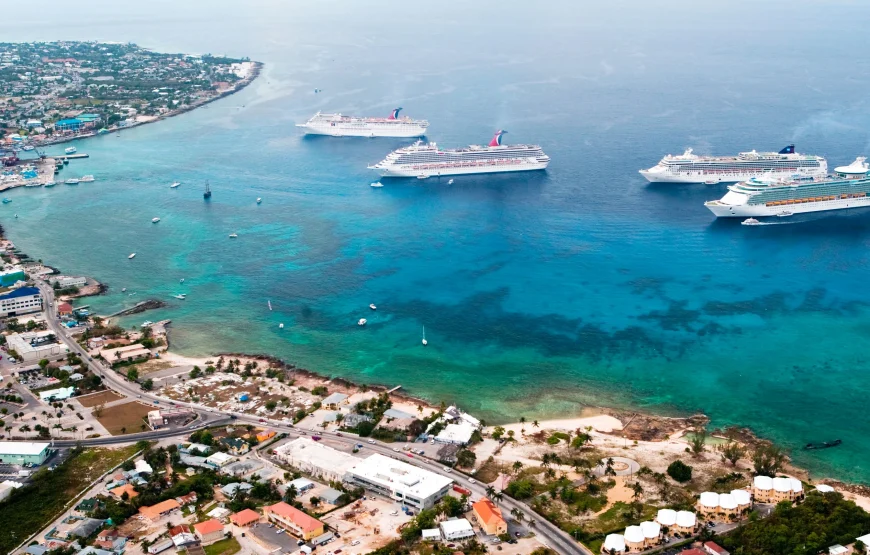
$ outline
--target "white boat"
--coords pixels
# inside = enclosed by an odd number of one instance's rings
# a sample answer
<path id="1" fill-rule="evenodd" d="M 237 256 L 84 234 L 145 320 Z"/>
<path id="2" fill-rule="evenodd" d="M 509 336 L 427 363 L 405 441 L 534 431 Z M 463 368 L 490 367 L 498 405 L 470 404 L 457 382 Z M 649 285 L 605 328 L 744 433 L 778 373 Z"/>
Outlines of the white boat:
<path id="1" fill-rule="evenodd" d="M 73 154 L 77 152 L 77 151 L 76 147 L 67 147 L 64 152 L 67 154 Z"/>
<path id="2" fill-rule="evenodd" d="M 368 137 L 420 137 L 424 135 L 429 124 L 426 120 L 415 120 L 405 117 L 399 117 L 400 107 L 393 110 L 388 117 L 371 118 L 346 116 L 339 114 L 324 114 L 319 112 L 305 123 L 295 125 L 304 129 L 306 134 L 325 135 L 338 137 L 345 136 Z"/>
<path id="3" fill-rule="evenodd" d="M 452 185 L 454 182 L 454 178 L 453 180 L 452 178 L 448 180 L 448 185 Z"/>
<path id="4" fill-rule="evenodd" d="M 421 174 L 422 175 L 416 175 L 417 179 L 426 179 L 430 176 Z"/>
<path id="5" fill-rule="evenodd" d="M 47 182 L 43 185 L 47 188 L 54 187 L 56 184 L 53 179 Z"/>
<path id="6" fill-rule="evenodd" d="M 127 291 L 127 288 L 122 288 L 121 291 L 122 293 Z"/>
<path id="7" fill-rule="evenodd" d="M 279 324 L 279 329 L 283 329 L 284 328 L 284 324 L 282 323 Z"/>
<path id="8" fill-rule="evenodd" d="M 26 145 L 22 147 L 23 152 L 24 151 L 31 151 L 35 149 L 36 148 L 32 145 Z"/>
<path id="9" fill-rule="evenodd" d="M 185 294 L 177 294 L 172 296 L 175 298 L 181 300 L 185 300 L 186 296 Z"/>
<path id="10" fill-rule="evenodd" d="M 152 223 L 157 223 L 161 220 L 160 219 L 159 217 L 155 217 L 151 219 Z"/>
<path id="11" fill-rule="evenodd" d="M 423 324 L 423 331 L 422 344 L 423 346 L 427 346 L 428 344 L 428 342 L 425 336 L 425 327 Z"/>
<path id="12" fill-rule="evenodd" d="M 181 284 L 183 284 L 185 280 L 185 278 L 181 278 L 179 282 Z"/>
<path id="13" fill-rule="evenodd" d="M 140 326 L 143 327 L 148 327 L 154 324 L 153 323 L 152 321 L 146 321 Z"/>
<path id="14" fill-rule="evenodd" d="M 365 326 L 367 322 L 368 321 L 364 318 L 362 318 L 358 321 L 358 325 L 361 326 Z"/>
<path id="15" fill-rule="evenodd" d="M 784 212 L 777 213 L 776 216 L 779 217 L 788 217 L 793 215 L 793 212 L 787 211 L 782 211 Z"/>
<path id="16" fill-rule="evenodd" d="M 170 188 L 174 188 L 173 189 L 178 187 L 182 184 L 179 182 L 173 182 L 170 186 Z"/>
<path id="17" fill-rule="evenodd" d="M 135 251 L 134 253 L 131 253 L 128 257 L 128 259 L 133 259 L 136 255 Z"/>
<path id="18" fill-rule="evenodd" d="M 379 180 L 378 182 L 374 182 L 369 185 L 374 188 L 379 188 L 383 187 L 383 185 Z"/>
<path id="19" fill-rule="evenodd" d="M 70 185 L 75 185 L 79 184 L 80 180 L 75 178 L 71 178 L 67 180 L 66 179 L 65 184 Z"/>
<path id="20" fill-rule="evenodd" d="M 372 304 L 369 305 L 369 308 L 374 311 L 374 310 L 378 310 L 377 309 L 376 305 L 372 303 Z"/>
<path id="21" fill-rule="evenodd" d="M 272 306 L 270 300 L 267 300 L 267 304 L 270 311 L 274 310 L 272 308 Z"/>
<path id="22" fill-rule="evenodd" d="M 81 182 L 91 182 L 95 181 L 95 177 L 92 175 L 86 175 L 79 178 L 80 183 Z"/>
<path id="23" fill-rule="evenodd" d="M 257 205 L 258 204 L 261 204 L 262 200 L 259 196 L 256 200 Z"/>
<path id="24" fill-rule="evenodd" d="M 237 238 L 238 236 L 238 234 L 234 233 L 232 233 L 227 237 L 232 238 Z"/>
<path id="25" fill-rule="evenodd" d="M 740 223 L 742 224 L 740 225 L 745 225 L 750 226 L 759 225 L 760 221 L 754 218 L 748 218 Z"/>

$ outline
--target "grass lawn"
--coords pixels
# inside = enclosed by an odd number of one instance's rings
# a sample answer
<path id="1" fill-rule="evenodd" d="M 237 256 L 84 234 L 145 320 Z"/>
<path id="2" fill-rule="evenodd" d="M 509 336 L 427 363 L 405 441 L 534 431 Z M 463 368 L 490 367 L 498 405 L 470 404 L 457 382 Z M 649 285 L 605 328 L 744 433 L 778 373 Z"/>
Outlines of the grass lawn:
<path id="1" fill-rule="evenodd" d="M 83 406 L 88 408 L 118 400 L 124 397 L 110 390 L 106 390 L 95 393 L 78 397 L 75 399 Z"/>
<path id="2" fill-rule="evenodd" d="M 142 427 L 145 423 L 144 419 L 150 411 L 155 408 L 138 402 L 132 401 L 130 402 L 105 408 L 97 419 L 112 435 L 120 435 L 134 433 L 138 433 L 143 431 Z"/>
<path id="3" fill-rule="evenodd" d="M 216 543 L 204 547 L 205 555 L 232 555 L 240 551 L 241 547 L 238 541 L 233 537 L 216 542 Z"/>
<path id="4" fill-rule="evenodd" d="M 58 517 L 67 502 L 74 498 L 84 487 L 104 473 L 135 453 L 135 445 L 116 449 L 88 449 L 71 455 L 68 460 L 53 471 L 43 469 L 34 474 L 33 482 L 29 485 L 15 490 L 5 503 L 0 504 L 0 522 L 15 524 L 6 528 L 6 533 L 0 533 L 0 553 L 9 553 L 22 541 L 38 531 Z"/>

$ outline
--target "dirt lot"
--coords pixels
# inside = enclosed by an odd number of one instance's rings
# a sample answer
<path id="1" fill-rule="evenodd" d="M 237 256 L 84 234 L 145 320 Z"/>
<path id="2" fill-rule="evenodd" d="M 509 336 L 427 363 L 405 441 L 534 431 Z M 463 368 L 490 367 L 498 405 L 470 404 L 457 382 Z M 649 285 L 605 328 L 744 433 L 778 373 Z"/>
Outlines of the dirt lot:
<path id="1" fill-rule="evenodd" d="M 153 407 L 132 401 L 104 409 L 102 413 L 97 419 L 112 435 L 121 435 L 127 433 L 137 433 L 142 431 L 142 425 L 145 423 L 143 419 Z"/>
<path id="2" fill-rule="evenodd" d="M 338 509 L 320 519 L 340 532 L 342 538 L 330 545 L 333 551 L 338 548 L 349 555 L 368 553 L 384 545 L 397 536 L 400 526 L 410 521 L 411 517 L 407 516 L 399 509 L 399 505 L 385 499 L 368 497 L 366 500 Z M 351 546 L 353 541 L 360 541 L 359 545 Z M 375 528 L 379 528 L 379 533 L 375 533 Z M 392 516 L 393 511 L 398 514 Z"/>
<path id="3" fill-rule="evenodd" d="M 78 397 L 75 398 L 81 405 L 88 408 L 118 400 L 124 397 L 110 390 L 103 391 Z"/>

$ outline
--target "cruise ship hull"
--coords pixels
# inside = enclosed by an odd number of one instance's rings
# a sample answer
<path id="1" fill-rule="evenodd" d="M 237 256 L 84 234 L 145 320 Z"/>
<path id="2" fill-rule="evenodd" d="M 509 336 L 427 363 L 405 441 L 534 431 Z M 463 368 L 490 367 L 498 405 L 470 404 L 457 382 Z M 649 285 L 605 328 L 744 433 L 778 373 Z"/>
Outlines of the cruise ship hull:
<path id="1" fill-rule="evenodd" d="M 761 171 L 735 173 L 707 174 L 699 172 L 686 172 L 674 173 L 666 171 L 658 171 L 658 166 L 647 170 L 639 170 L 640 174 L 644 176 L 649 182 L 658 183 L 690 184 L 721 183 L 735 183 L 761 177 L 773 179 L 786 179 L 796 175 L 811 177 L 823 177 L 827 171 L 826 167 L 811 169 L 790 170 L 781 172 Z"/>
<path id="2" fill-rule="evenodd" d="M 364 127 L 348 127 L 325 125 L 298 124 L 296 126 L 304 129 L 305 134 L 312 135 L 318 135 L 338 137 L 364 137 L 371 138 L 380 137 L 403 138 L 414 138 L 424 136 L 426 131 L 427 127 L 422 125 L 414 125 L 408 124 L 373 127 L 368 128 Z"/>
<path id="3" fill-rule="evenodd" d="M 763 204 L 747 204 L 733 205 L 715 201 L 705 203 L 706 207 L 717 217 L 726 218 L 767 217 L 777 216 L 784 213 L 800 214 L 853 208 L 866 207 L 870 206 L 870 196 L 857 198 L 842 199 L 775 206 L 767 206 Z"/>
<path id="4" fill-rule="evenodd" d="M 379 172 L 382 177 L 417 177 L 422 176 L 426 177 L 500 173 L 543 170 L 547 168 L 549 161 L 522 161 L 518 163 L 500 164 L 491 164 L 472 166 L 438 167 L 422 168 L 411 166 L 399 166 L 395 165 L 385 166 L 378 165 L 368 167 Z"/>

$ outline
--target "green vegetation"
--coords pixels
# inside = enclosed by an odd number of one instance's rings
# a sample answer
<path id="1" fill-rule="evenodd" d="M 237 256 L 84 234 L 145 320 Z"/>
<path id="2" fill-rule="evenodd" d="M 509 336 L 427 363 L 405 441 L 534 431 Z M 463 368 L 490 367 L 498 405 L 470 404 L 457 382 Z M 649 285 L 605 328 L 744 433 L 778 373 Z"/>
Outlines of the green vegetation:
<path id="1" fill-rule="evenodd" d="M 691 480 L 693 467 L 687 465 L 680 460 L 676 460 L 668 466 L 667 473 L 670 477 L 679 482 L 687 482 Z"/>
<path id="2" fill-rule="evenodd" d="M 138 450 L 136 446 L 115 449 L 74 449 L 67 460 L 53 471 L 42 469 L 34 474 L 32 483 L 24 487 L 14 490 L 8 499 L 0 505 L 0 522 L 14 523 L 13 527 L 7 530 L 12 533 L 0 534 L 0 552 L 5 553 L 11 552 L 17 544 L 38 531 L 59 515 L 66 504 L 86 486 L 105 472 L 119 464 Z"/>
<path id="3" fill-rule="evenodd" d="M 840 493 L 810 493 L 802 504 L 793 506 L 788 503 L 780 503 L 768 519 L 754 519 L 718 541 L 734 555 L 814 555 L 834 544 L 847 545 L 870 530 L 870 515 L 852 502 L 844 500 Z"/>
<path id="4" fill-rule="evenodd" d="M 324 397 L 328 396 L 328 389 L 324 386 L 315 386 L 311 391 L 312 394 Z"/>
<path id="5" fill-rule="evenodd" d="M 547 443 L 551 445 L 555 445 L 563 441 L 568 442 L 571 440 L 571 436 L 565 432 L 553 432 L 547 440 Z"/>
<path id="6" fill-rule="evenodd" d="M 786 459 L 786 454 L 779 448 L 767 442 L 756 447 L 752 460 L 755 473 L 759 475 L 771 476 L 775 476 L 785 463 Z"/>
<path id="7" fill-rule="evenodd" d="M 204 547 L 205 555 L 233 555 L 242 549 L 238 541 L 233 536 Z"/>

